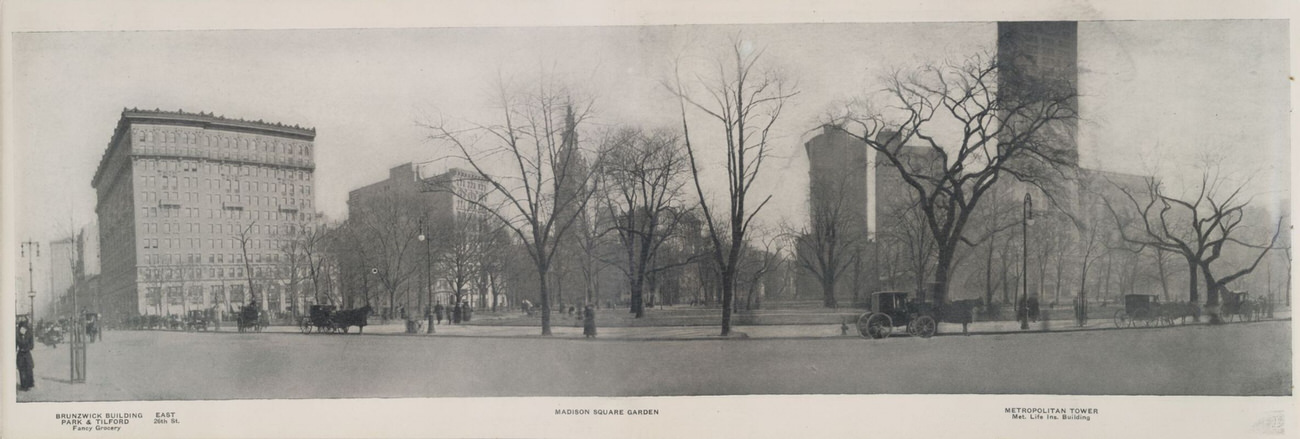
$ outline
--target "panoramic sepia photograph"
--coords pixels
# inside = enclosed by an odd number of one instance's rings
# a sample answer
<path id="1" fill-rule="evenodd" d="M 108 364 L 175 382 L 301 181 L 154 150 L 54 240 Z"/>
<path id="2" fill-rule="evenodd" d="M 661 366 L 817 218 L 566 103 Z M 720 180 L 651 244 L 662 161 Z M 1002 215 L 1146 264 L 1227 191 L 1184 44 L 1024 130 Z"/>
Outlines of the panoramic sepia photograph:
<path id="1" fill-rule="evenodd" d="M 12 35 L 11 196 L 13 275 L 17 402 L 248 400 L 265 399 L 942 394 L 1292 396 L 1289 22 L 1285 20 L 1139 20 L 255 30 L 21 32 Z"/>

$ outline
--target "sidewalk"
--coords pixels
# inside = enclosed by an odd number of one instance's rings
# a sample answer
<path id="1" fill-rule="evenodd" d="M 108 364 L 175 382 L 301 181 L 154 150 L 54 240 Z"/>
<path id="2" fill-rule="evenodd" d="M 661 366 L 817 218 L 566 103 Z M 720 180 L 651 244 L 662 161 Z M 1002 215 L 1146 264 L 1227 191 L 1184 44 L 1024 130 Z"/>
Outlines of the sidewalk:
<path id="1" fill-rule="evenodd" d="M 435 325 L 436 334 L 405 334 L 405 323 L 391 321 L 384 324 L 373 323 L 365 327 L 363 334 L 394 336 L 429 337 L 473 337 L 506 338 L 540 337 L 540 326 Z M 850 322 L 847 336 L 842 334 L 840 324 L 801 324 L 733 326 L 731 335 L 725 339 L 770 339 L 847 338 L 859 338 L 856 327 Z M 1019 321 L 994 321 L 974 322 L 968 326 L 969 335 L 979 335 L 1087 331 L 1147 328 L 1144 324 L 1126 328 L 1117 328 L 1110 318 L 1090 320 L 1085 326 L 1079 326 L 1072 320 L 1058 320 L 1031 322 L 1028 330 L 1021 330 Z M 720 340 L 720 326 L 644 326 L 640 327 L 611 327 L 598 329 L 598 339 L 635 340 Z M 551 338 L 582 339 L 582 328 L 577 326 L 553 324 Z M 937 336 L 963 335 L 961 324 L 940 323 Z M 300 328 L 293 326 L 273 326 L 263 329 L 263 333 L 301 334 Z M 1275 313 L 1273 320 L 1290 320 L 1290 311 Z M 222 325 L 221 333 L 235 333 L 234 325 Z M 905 328 L 899 327 L 893 331 L 893 336 L 906 336 Z M 1195 324 L 1189 319 L 1186 325 L 1205 325 L 1205 320 Z M 311 336 L 326 336 L 312 332 Z M 1153 324 L 1151 328 L 1163 327 Z M 353 327 L 351 336 L 357 329 Z"/>

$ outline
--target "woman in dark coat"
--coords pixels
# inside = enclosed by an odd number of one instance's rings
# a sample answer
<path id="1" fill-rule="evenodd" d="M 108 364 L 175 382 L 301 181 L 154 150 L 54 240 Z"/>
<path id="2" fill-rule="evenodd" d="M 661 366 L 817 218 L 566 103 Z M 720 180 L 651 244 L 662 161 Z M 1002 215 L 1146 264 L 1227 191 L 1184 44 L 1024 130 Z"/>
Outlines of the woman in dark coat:
<path id="1" fill-rule="evenodd" d="M 585 337 L 590 338 L 594 338 L 596 334 L 595 314 L 592 305 L 587 305 L 583 312 L 583 332 Z"/>
<path id="2" fill-rule="evenodd" d="M 17 364 L 20 380 L 19 390 L 26 391 L 34 387 L 34 378 L 33 373 L 34 365 L 34 361 L 31 354 L 34 344 L 33 335 L 29 327 L 27 322 L 19 322 L 17 332 Z"/>
<path id="3" fill-rule="evenodd" d="M 441 324 L 444 317 L 445 309 L 440 303 L 435 306 L 434 310 L 437 322 L 437 324 Z"/>

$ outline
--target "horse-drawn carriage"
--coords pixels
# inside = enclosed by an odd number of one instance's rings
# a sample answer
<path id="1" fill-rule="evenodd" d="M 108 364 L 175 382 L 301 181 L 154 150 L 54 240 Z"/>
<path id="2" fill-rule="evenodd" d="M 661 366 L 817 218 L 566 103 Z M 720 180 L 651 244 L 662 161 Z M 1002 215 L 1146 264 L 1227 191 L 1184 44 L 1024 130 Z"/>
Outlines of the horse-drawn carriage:
<path id="1" fill-rule="evenodd" d="M 1115 311 L 1114 320 L 1116 327 L 1133 327 L 1141 324 L 1148 327 L 1155 325 L 1174 325 L 1176 319 L 1186 324 L 1186 317 L 1199 317 L 1199 309 L 1195 304 L 1178 302 L 1161 304 L 1157 295 L 1129 294 L 1124 296 L 1124 309 Z"/>
<path id="2" fill-rule="evenodd" d="M 1258 320 L 1262 318 L 1264 314 L 1265 304 L 1259 301 L 1250 299 L 1248 292 L 1232 292 L 1225 289 L 1221 293 L 1220 317 L 1225 321 L 1232 321 L 1235 317 L 1237 321 L 1249 321 Z"/>
<path id="3" fill-rule="evenodd" d="M 89 312 L 83 312 L 82 320 L 84 325 L 85 331 L 88 341 L 93 342 L 97 340 L 102 340 L 101 317 L 99 313 Z"/>
<path id="4" fill-rule="evenodd" d="M 190 310 L 184 320 L 184 326 L 186 331 L 207 331 L 210 321 L 208 317 L 208 311 L 204 310 Z"/>
<path id="5" fill-rule="evenodd" d="M 267 319 L 263 315 L 256 303 L 256 302 L 240 307 L 236 317 L 237 330 L 240 332 L 252 331 L 259 332 L 268 325 Z"/>
<path id="6" fill-rule="evenodd" d="M 905 327 L 908 334 L 924 338 L 930 337 L 937 333 L 938 322 L 961 323 L 965 334 L 968 324 L 972 322 L 973 309 L 978 301 L 959 301 L 935 304 L 919 300 L 908 300 L 908 292 L 888 291 L 872 293 L 869 311 L 859 316 L 856 325 L 861 336 L 876 339 L 888 337 L 895 327 Z"/>
<path id="7" fill-rule="evenodd" d="M 338 311 L 334 305 L 312 305 L 307 316 L 303 317 L 299 324 L 300 329 L 305 335 L 312 332 L 323 333 L 349 333 L 349 326 L 358 326 L 358 333 L 362 333 L 367 323 L 367 318 L 373 309 L 368 305 L 355 309 Z"/>

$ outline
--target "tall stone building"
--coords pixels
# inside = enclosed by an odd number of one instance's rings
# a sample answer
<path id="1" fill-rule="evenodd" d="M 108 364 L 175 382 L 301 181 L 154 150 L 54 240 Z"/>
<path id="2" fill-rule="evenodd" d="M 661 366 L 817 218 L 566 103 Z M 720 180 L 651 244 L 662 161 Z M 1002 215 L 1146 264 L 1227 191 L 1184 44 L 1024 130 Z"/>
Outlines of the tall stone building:
<path id="1" fill-rule="evenodd" d="M 867 144 L 834 127 L 825 126 L 822 131 L 804 144 L 809 161 L 809 230 L 826 234 L 833 228 L 838 242 L 849 243 L 839 245 L 837 259 L 846 263 L 836 282 L 836 295 L 861 299 L 871 292 L 889 286 L 893 269 L 881 265 L 878 251 L 881 240 L 896 235 L 901 221 L 911 221 L 901 211 L 912 205 L 913 189 L 906 184 L 890 162 L 876 159 L 877 155 Z M 915 173 L 940 166 L 942 157 L 929 148 L 909 145 L 891 145 L 890 149 L 898 149 L 900 160 Z M 803 291 L 823 291 L 814 276 L 804 269 L 796 279 L 796 287 Z M 820 245 L 800 246 L 797 252 L 831 251 L 824 238 Z M 893 132 L 883 131 L 876 136 L 881 140 L 893 137 Z"/>
<path id="2" fill-rule="evenodd" d="M 476 229 L 464 224 L 487 220 L 487 213 L 466 199 L 482 200 L 488 192 L 488 186 L 476 173 L 455 167 L 437 169 L 413 163 L 406 163 L 390 169 L 388 178 L 350 191 L 348 198 L 349 221 L 355 224 L 367 222 L 362 215 L 379 215 L 370 219 L 386 223 L 386 227 L 409 227 L 412 237 L 419 233 L 414 227 L 422 226 L 428 240 L 445 240 L 452 233 L 475 233 Z M 406 291 L 395 298 L 399 303 L 371 304 L 381 309 L 406 305 L 408 310 L 422 309 L 427 301 L 423 280 L 426 261 L 426 252 L 443 251 L 445 242 L 432 242 L 428 244 L 410 244 L 412 254 L 406 258 L 419 269 L 411 276 L 412 281 L 402 283 Z M 387 258 L 395 261 L 401 259 L 390 249 L 376 249 L 366 254 L 367 261 L 355 260 L 345 266 L 346 271 L 369 268 L 384 269 Z M 435 303 L 450 304 L 452 287 L 437 273 L 433 273 L 432 289 Z M 392 215 L 411 215 L 417 218 L 388 218 Z M 355 273 L 348 279 L 359 279 L 366 273 Z M 422 248 L 432 244 L 436 250 Z"/>
<path id="3" fill-rule="evenodd" d="M 141 314 L 177 314 L 196 309 L 229 310 L 254 300 L 270 311 L 285 311 L 297 306 L 298 296 L 285 293 L 282 244 L 315 219 L 314 184 L 314 129 L 268 122 L 233 119 L 201 113 L 124 109 L 92 181 L 97 194 L 102 304 L 106 319 Z"/>
<path id="4" fill-rule="evenodd" d="M 1043 22 L 999 22 L 997 27 L 998 80 L 998 98 L 1004 102 L 1041 99 L 1044 93 L 1065 93 L 1078 96 L 1078 40 L 1077 21 L 1047 21 Z M 1015 194 L 1032 193 L 1034 199 L 1040 201 L 1035 208 L 1046 207 L 1044 189 L 1060 193 L 1061 197 L 1050 197 L 1066 204 L 1075 204 L 1066 194 L 1077 192 L 1071 182 L 1078 177 L 1074 172 L 1078 166 L 1077 117 L 1052 122 L 1038 130 L 1035 141 L 1047 147 L 1043 151 L 1052 151 L 1062 165 L 1051 171 L 1048 163 L 1023 157 L 1008 163 L 1008 167 L 1029 178 L 1037 177 L 1034 186 L 1024 181 L 1003 186 Z M 1079 115 L 1078 102 L 1076 97 L 1068 102 L 1066 111 Z M 1061 208 L 1077 210 L 1077 206 L 1068 205 Z M 1008 118 L 1011 124 L 1018 122 L 1016 118 Z M 1062 172 L 1069 178 L 1059 179 Z M 1044 91 L 1045 86 L 1054 90 L 1050 92 Z"/>

